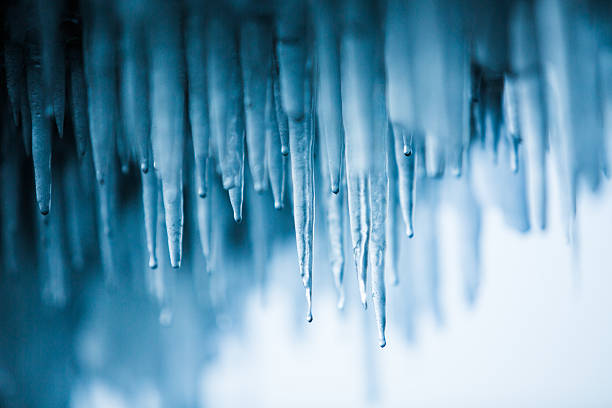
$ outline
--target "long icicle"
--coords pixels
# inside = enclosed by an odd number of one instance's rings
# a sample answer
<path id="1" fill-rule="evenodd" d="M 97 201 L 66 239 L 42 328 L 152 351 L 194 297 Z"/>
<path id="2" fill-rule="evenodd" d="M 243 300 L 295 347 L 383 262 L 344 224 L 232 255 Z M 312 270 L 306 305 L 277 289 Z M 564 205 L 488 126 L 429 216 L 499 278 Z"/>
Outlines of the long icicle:
<path id="1" fill-rule="evenodd" d="M 183 166 L 185 102 L 183 58 L 181 47 L 180 20 L 178 10 L 171 5 L 163 5 L 159 2 L 160 12 L 163 17 L 157 19 L 151 40 L 151 75 L 152 141 L 155 164 L 162 182 L 162 191 L 170 261 L 173 268 L 180 268 L 182 255 L 183 221 Z"/>
<path id="2" fill-rule="evenodd" d="M 265 161 L 265 110 L 268 79 L 270 74 L 272 43 L 272 33 L 266 21 L 253 18 L 241 23 L 240 54 L 242 69 L 242 77 L 244 85 L 244 105 L 246 124 L 246 134 L 249 164 L 255 191 L 262 192 L 266 186 Z"/>

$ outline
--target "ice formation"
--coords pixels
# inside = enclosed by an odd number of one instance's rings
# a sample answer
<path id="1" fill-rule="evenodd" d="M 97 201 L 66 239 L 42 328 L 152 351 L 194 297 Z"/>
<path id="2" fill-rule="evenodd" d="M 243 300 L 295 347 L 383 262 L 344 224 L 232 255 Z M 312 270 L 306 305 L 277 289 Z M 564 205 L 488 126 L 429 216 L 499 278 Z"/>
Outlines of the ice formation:
<path id="1" fill-rule="evenodd" d="M 354 265 L 361 303 L 374 306 L 380 346 L 385 346 L 386 285 L 399 283 L 398 270 L 413 266 L 397 263 L 400 239 L 421 235 L 423 250 L 414 253 L 427 266 L 434 310 L 437 304 L 438 268 L 436 210 L 444 199 L 460 210 L 466 298 L 473 303 L 480 279 L 478 259 L 482 207 L 498 206 L 508 224 L 520 232 L 547 228 L 547 159 L 558 169 L 563 217 L 570 240 L 582 184 L 595 191 L 609 175 L 612 155 L 612 6 L 609 1 L 551 0 L 431 0 L 384 0 L 180 1 L 24 0 L 3 3 L 0 192 L 2 275 L 17 273 L 28 261 L 39 274 L 43 301 L 60 307 L 70 300 L 75 275 L 100 264 L 107 284 L 117 286 L 126 281 L 125 270 L 144 270 L 145 286 L 159 305 L 161 323 L 171 320 L 172 287 L 179 267 L 192 273 L 195 287 L 212 303 L 224 303 L 206 275 L 222 275 L 217 283 L 238 297 L 246 281 L 227 272 L 235 254 L 248 254 L 258 285 L 265 285 L 265 265 L 275 237 L 289 238 L 286 214 L 292 214 L 297 253 L 296 267 L 306 292 L 308 321 L 312 320 L 312 281 L 321 273 L 332 273 L 340 309 L 345 299 L 345 267 Z M 324 227 L 315 237 L 328 243 L 329 271 L 313 270 L 316 211 Z M 345 242 L 351 244 L 353 260 L 345 260 Z"/>

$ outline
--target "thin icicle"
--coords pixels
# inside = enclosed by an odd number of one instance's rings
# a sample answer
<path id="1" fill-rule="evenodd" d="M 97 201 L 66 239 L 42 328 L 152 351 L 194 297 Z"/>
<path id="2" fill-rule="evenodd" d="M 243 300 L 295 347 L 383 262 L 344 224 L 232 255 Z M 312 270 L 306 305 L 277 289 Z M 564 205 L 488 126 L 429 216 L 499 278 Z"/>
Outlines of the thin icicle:
<path id="1" fill-rule="evenodd" d="M 314 187 L 313 146 L 314 133 L 313 124 L 313 113 L 312 84 L 309 73 L 305 82 L 303 95 L 304 99 L 302 110 L 304 114 L 302 120 L 289 119 L 289 130 L 291 150 L 291 165 L 293 188 L 293 210 L 299 269 L 306 292 L 308 306 L 307 321 L 312 321 L 311 305 L 312 285 L 312 272 L 314 224 Z"/>
<path id="2" fill-rule="evenodd" d="M 149 259 L 148 264 L 151 269 L 157 268 L 156 243 L 158 207 L 158 178 L 154 171 L 149 171 L 145 173 L 142 171 L 141 175 L 143 200 L 144 222 Z"/>
<path id="3" fill-rule="evenodd" d="M 37 44 L 31 41 L 29 49 L 26 66 L 27 74 L 27 85 L 32 125 L 32 156 L 34 164 L 34 170 L 36 190 L 36 197 L 38 204 L 39 211 L 44 215 L 48 214 L 50 210 L 51 200 L 51 143 L 52 133 L 51 124 L 49 118 L 44 111 L 44 86 L 41 67 L 40 53 L 40 49 Z"/>
<path id="4" fill-rule="evenodd" d="M 115 151 L 115 140 L 114 129 L 115 125 L 114 108 L 117 104 L 116 83 L 115 48 L 114 43 L 112 18 L 107 11 L 99 5 L 90 11 L 90 17 L 87 21 L 84 43 L 84 62 L 87 87 L 89 130 L 97 181 L 103 185 Z"/>
<path id="5" fill-rule="evenodd" d="M 338 193 L 340 188 L 342 161 L 344 146 L 344 129 L 342 123 L 342 107 L 340 77 L 339 32 L 334 20 L 336 11 L 332 3 L 324 0 L 315 1 L 314 9 L 315 47 L 317 62 L 317 111 L 319 128 L 322 141 L 326 149 L 328 175 L 331 192 Z"/>
<path id="6" fill-rule="evenodd" d="M 399 282 L 399 277 L 397 267 L 399 252 L 399 230 L 400 224 L 398 210 L 399 205 L 398 200 L 398 169 L 395 159 L 395 151 L 393 130 L 389 123 L 386 140 L 386 157 L 388 180 L 387 209 L 386 226 L 386 239 L 387 243 L 386 250 L 386 261 L 385 261 L 387 276 L 391 278 L 391 285 L 396 286 Z"/>
<path id="7" fill-rule="evenodd" d="M 207 81 L 205 64 L 206 58 L 206 43 L 205 20 L 201 11 L 198 11 L 198 7 L 192 7 L 186 22 L 185 40 L 188 83 L 189 114 L 195 161 L 196 184 L 198 196 L 202 198 L 207 196 L 207 170 L 209 151 L 209 115 Z"/>
<path id="8" fill-rule="evenodd" d="M 69 44 L 67 52 L 68 56 L 69 70 L 69 98 L 71 118 L 77 153 L 79 160 L 86 154 L 89 134 L 88 123 L 87 92 L 83 67 L 82 45 L 76 40 Z"/>
<path id="9" fill-rule="evenodd" d="M 285 165 L 285 158 L 281 153 L 281 143 L 279 135 L 279 130 L 276 116 L 272 80 L 268 81 L 267 99 L 265 108 L 266 122 L 266 158 L 267 170 L 274 199 L 274 206 L 278 211 L 284 207 Z"/>
<path id="10" fill-rule="evenodd" d="M 246 132 L 249 166 L 256 192 L 262 192 L 266 186 L 265 161 L 265 116 L 266 96 L 268 79 L 270 74 L 272 43 L 272 33 L 266 21 L 253 19 L 243 22 L 241 26 L 240 54 L 242 69 L 242 77 L 244 85 L 244 105 L 246 124 Z"/>
<path id="11" fill-rule="evenodd" d="M 206 262 L 207 268 L 211 260 L 211 251 L 212 219 L 212 194 L 214 194 L 213 190 L 211 189 L 209 194 L 203 199 L 197 199 L 197 213 L 198 227 L 200 242 L 200 246 Z M 207 176 L 211 181 L 214 176 L 213 163 L 209 163 L 209 167 L 207 170 Z"/>
<path id="12" fill-rule="evenodd" d="M 397 166 L 398 172 L 399 199 L 403 218 L 406 229 L 406 235 L 411 238 L 414 234 L 414 212 L 415 196 L 416 176 L 415 165 L 416 155 L 412 154 L 409 156 L 402 154 L 404 143 L 404 135 L 406 132 L 399 126 L 393 126 L 393 133 L 395 156 L 395 162 Z"/>
<path id="13" fill-rule="evenodd" d="M 184 75 L 179 13 L 177 8 L 170 4 L 160 2 L 156 3 L 159 7 L 159 17 L 155 21 L 150 40 L 151 70 L 151 106 L 153 155 L 156 169 L 159 173 L 162 184 L 162 191 L 170 261 L 173 268 L 180 268 L 182 257 L 183 221 L 183 166 L 185 102 Z"/>
<path id="14" fill-rule="evenodd" d="M 344 275 L 344 212 L 343 203 L 344 197 L 343 188 L 335 194 L 330 193 L 327 188 L 322 188 L 322 192 L 324 203 L 324 207 L 326 214 L 326 222 L 329 245 L 329 260 L 338 298 L 336 306 L 340 309 L 344 308 L 345 296 L 343 281 Z M 327 148 L 321 143 L 319 143 L 321 178 L 326 181 L 329 180 L 329 173 L 327 153 Z"/>

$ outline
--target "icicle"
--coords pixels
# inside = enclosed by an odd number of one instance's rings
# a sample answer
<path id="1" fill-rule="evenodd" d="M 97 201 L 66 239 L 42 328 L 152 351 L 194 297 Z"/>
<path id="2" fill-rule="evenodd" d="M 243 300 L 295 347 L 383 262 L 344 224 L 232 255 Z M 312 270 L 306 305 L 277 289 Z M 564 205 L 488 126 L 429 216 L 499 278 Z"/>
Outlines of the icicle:
<path id="1" fill-rule="evenodd" d="M 69 43 L 67 52 L 69 64 L 69 97 L 71 118 L 77 153 L 79 160 L 86 154 L 88 147 L 88 139 L 89 135 L 88 122 L 87 95 L 87 91 L 83 68 L 83 58 L 81 50 L 82 46 L 79 42 L 75 41 Z"/>
<path id="2" fill-rule="evenodd" d="M 40 61 L 40 50 L 37 44 L 30 43 L 27 62 L 26 66 L 27 70 L 27 85 L 32 124 L 32 154 L 34 165 L 34 169 L 36 189 L 36 197 L 40 213 L 44 215 L 49 214 L 51 202 L 51 140 L 52 136 L 50 120 L 44 111 L 44 85 Z"/>
<path id="3" fill-rule="evenodd" d="M 131 143 L 130 147 L 137 159 L 141 171 L 146 173 L 151 166 L 150 154 L 151 150 L 150 141 L 151 123 L 149 105 L 149 78 L 145 41 L 143 14 L 145 13 L 145 1 L 128 1 L 119 3 L 121 17 L 120 58 L 119 72 L 121 84 L 120 88 L 121 110 L 125 130 L 128 134 Z"/>
<path id="4" fill-rule="evenodd" d="M 144 222 L 149 259 L 148 263 L 149 267 L 153 269 L 157 267 L 156 245 L 158 205 L 158 178 L 154 171 L 149 171 L 145 173 L 143 171 L 141 174 L 143 201 Z"/>
<path id="5" fill-rule="evenodd" d="M 113 36 L 111 18 L 101 5 L 89 11 L 92 15 L 85 25 L 84 54 L 85 75 L 87 86 L 89 131 L 97 180 L 100 184 L 104 183 L 115 149 L 115 139 L 114 130 L 115 124 L 114 109 L 118 100 L 116 93 L 116 76 L 114 40 Z"/>
<path id="6" fill-rule="evenodd" d="M 277 18 L 277 41 L 276 51 L 278 60 L 280 93 L 281 106 L 288 117 L 290 121 L 302 121 L 304 114 L 304 84 L 306 53 L 305 44 L 305 19 L 306 13 L 305 0 L 289 0 L 278 3 Z M 292 124 L 290 123 L 290 134 Z"/>
<path id="7" fill-rule="evenodd" d="M 414 115 L 414 107 L 411 70 L 411 58 L 410 41 L 411 31 L 408 8 L 413 5 L 403 0 L 391 0 L 387 2 L 385 33 L 385 60 L 387 77 L 389 118 L 395 124 L 400 125 L 407 129 L 406 136 L 417 127 Z M 410 146 L 405 139 L 403 153 L 407 153 L 406 149 Z"/>
<path id="8" fill-rule="evenodd" d="M 386 323 L 386 292 L 384 275 L 385 271 L 386 229 L 388 182 L 387 168 L 386 164 L 387 158 L 386 148 L 389 128 L 386 105 L 384 74 L 383 68 L 381 66 L 376 74 L 373 97 L 374 103 L 374 137 L 378 138 L 377 142 L 373 143 L 371 166 L 369 173 L 369 182 L 371 221 L 371 234 L 368 252 L 368 260 L 372 278 L 372 297 L 378 330 L 380 348 L 386 345 L 385 331 Z"/>
<path id="9" fill-rule="evenodd" d="M 247 20 L 241 24 L 240 54 L 242 69 L 242 76 L 244 84 L 244 107 L 246 119 L 246 131 L 249 165 L 253 180 L 255 192 L 260 192 L 264 190 L 266 185 L 265 162 L 265 114 L 267 83 L 270 74 L 271 60 L 272 35 L 266 21 L 258 20 Z"/>
<path id="10" fill-rule="evenodd" d="M 416 155 L 412 154 L 409 156 L 402 154 L 404 143 L 404 135 L 406 132 L 399 126 L 393 126 L 393 133 L 395 152 L 395 160 L 398 170 L 399 199 L 403 218 L 406 229 L 406 235 L 411 238 L 414 234 L 413 218 L 415 197 L 416 174 L 415 167 Z"/>
<path id="11" fill-rule="evenodd" d="M 343 214 L 344 210 L 343 205 L 344 195 L 341 189 L 336 194 L 332 194 L 327 188 L 322 188 L 322 192 L 324 208 L 326 213 L 326 222 L 329 245 L 329 257 L 330 265 L 338 298 L 337 305 L 338 309 L 344 308 L 345 297 L 343 281 L 344 275 L 344 225 Z M 329 171 L 327 153 L 327 148 L 323 143 L 319 143 L 320 164 L 321 176 L 322 180 L 329 180 Z"/>
<path id="12" fill-rule="evenodd" d="M 209 151 L 209 115 L 207 81 L 205 64 L 206 58 L 206 43 L 205 20 L 200 11 L 197 11 L 197 7 L 192 7 L 187 18 L 185 37 L 187 70 L 188 80 L 189 114 L 195 161 L 195 168 L 198 197 L 204 198 L 207 194 L 207 170 Z"/>
<path id="13" fill-rule="evenodd" d="M 518 111 L 516 89 L 516 84 L 514 79 L 506 75 L 504 79 L 504 86 L 502 100 L 504 123 L 504 128 L 507 136 L 511 144 L 511 154 L 510 163 L 512 171 L 518 171 L 519 158 L 518 155 L 518 149 L 520 141 L 520 136 L 518 126 Z"/>
<path id="14" fill-rule="evenodd" d="M 393 131 L 390 123 L 386 139 L 386 157 L 388 180 L 387 209 L 386 224 L 386 259 L 385 263 L 387 272 L 386 276 L 391 277 L 391 283 L 394 287 L 399 284 L 399 277 L 397 267 L 399 252 L 399 229 L 400 225 L 398 207 L 398 168 L 395 159 L 395 143 Z"/>
<path id="15" fill-rule="evenodd" d="M 371 7 L 367 7 L 364 1 L 355 0 L 348 2 L 344 33 L 341 41 L 342 113 L 345 132 L 345 144 L 349 213 L 353 250 L 362 304 L 367 308 L 366 291 L 366 283 L 368 259 L 368 250 L 370 235 L 370 221 L 368 175 L 371 164 L 371 153 L 373 149 L 375 131 L 374 124 L 374 106 L 372 98 L 374 91 L 375 69 L 372 59 L 376 54 L 377 34 L 369 20 L 375 14 Z"/>
<path id="16" fill-rule="evenodd" d="M 66 68 L 64 42 L 60 30 L 60 20 L 63 2 L 59 1 L 54 1 L 38 0 L 37 5 L 41 38 L 41 63 L 43 72 L 43 76 L 45 97 L 45 113 L 50 116 L 54 116 L 59 136 L 63 137 L 63 129 L 65 109 L 65 80 L 66 76 L 65 71 Z"/>
<path id="17" fill-rule="evenodd" d="M 173 268 L 180 268 L 182 256 L 183 222 L 183 181 L 182 170 L 183 166 L 185 102 L 183 59 L 181 52 L 181 39 L 178 10 L 172 5 L 161 2 L 156 3 L 161 8 L 159 16 L 155 21 L 150 40 L 151 44 L 151 105 L 153 154 L 156 170 L 158 170 L 162 185 L 162 193 L 170 259 Z"/>
<path id="18" fill-rule="evenodd" d="M 242 93 L 237 44 L 232 21 L 220 15 L 209 19 L 207 26 L 207 42 L 208 46 L 207 63 L 209 102 L 212 135 L 215 143 L 218 162 L 221 168 L 224 188 L 228 190 L 241 185 L 242 179 L 242 167 L 244 159 L 244 136 L 242 118 Z"/>
<path id="19" fill-rule="evenodd" d="M 299 269 L 306 292 L 308 307 L 307 321 L 312 321 L 311 306 L 312 284 L 312 258 L 314 227 L 314 180 L 313 157 L 313 138 L 314 134 L 313 121 L 313 109 L 312 84 L 309 71 L 303 86 L 305 91 L 301 94 L 304 98 L 302 112 L 304 112 L 302 119 L 297 120 L 292 117 L 289 122 L 289 130 L 291 150 L 291 168 L 293 187 L 293 210 Z"/>
<path id="20" fill-rule="evenodd" d="M 546 117 L 542 74 L 537 68 L 539 61 L 537 45 L 534 39 L 536 35 L 533 6 L 526 2 L 518 2 L 515 8 L 511 28 L 511 57 L 512 67 L 516 75 L 516 94 L 518 109 L 518 121 L 520 138 L 524 140 L 528 190 L 528 195 L 530 199 L 530 216 L 534 224 L 544 229 L 547 222 L 547 199 L 546 150 L 547 140 Z"/>
<path id="21" fill-rule="evenodd" d="M 212 199 L 213 190 L 211 189 L 210 194 L 208 194 L 206 198 L 197 200 L 197 213 L 198 227 L 200 242 L 200 246 L 206 262 L 207 269 L 211 261 L 212 211 Z M 213 163 L 209 163 L 206 176 L 212 181 L 214 176 Z"/>
<path id="22" fill-rule="evenodd" d="M 314 9 L 315 47 L 317 62 L 317 111 L 319 128 L 322 142 L 325 146 L 328 163 L 330 188 L 333 193 L 338 193 L 340 186 L 344 138 L 344 131 L 342 123 L 342 108 L 340 78 L 339 34 L 334 21 L 335 13 L 333 4 L 324 0 L 315 1 Z"/>
<path id="23" fill-rule="evenodd" d="M 282 209 L 284 204 L 285 168 L 286 170 L 285 158 L 281 153 L 281 144 L 277 122 L 273 89 L 272 80 L 268 80 L 267 100 L 265 108 L 266 122 L 266 161 L 269 178 L 274 200 L 274 207 L 278 210 Z"/>

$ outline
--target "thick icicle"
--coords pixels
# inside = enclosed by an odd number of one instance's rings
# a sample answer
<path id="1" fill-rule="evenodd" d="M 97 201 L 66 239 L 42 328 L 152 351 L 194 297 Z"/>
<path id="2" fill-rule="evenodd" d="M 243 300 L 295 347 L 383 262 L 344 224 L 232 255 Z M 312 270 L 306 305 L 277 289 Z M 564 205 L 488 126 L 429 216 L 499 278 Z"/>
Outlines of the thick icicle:
<path id="1" fill-rule="evenodd" d="M 187 73 L 188 79 L 189 115 L 195 162 L 196 183 L 198 196 L 202 198 L 207 195 L 207 170 L 209 151 L 209 114 L 206 70 L 205 66 L 206 56 L 206 42 L 205 19 L 198 7 L 191 7 L 187 18 L 185 31 Z"/>
<path id="2" fill-rule="evenodd" d="M 69 99 L 71 118 L 77 153 L 79 160 L 86 154 L 88 147 L 89 128 L 88 125 L 87 91 L 83 67 L 82 43 L 75 39 L 71 42 L 69 42 L 67 51 L 69 68 Z"/>
<path id="3" fill-rule="evenodd" d="M 44 215 L 48 214 L 50 210 L 51 200 L 51 156 L 52 130 L 50 120 L 44 111 L 44 84 L 42 75 L 40 49 L 34 38 L 29 45 L 26 67 L 27 73 L 27 85 L 32 126 L 32 156 L 34 164 L 34 170 L 36 190 L 36 197 L 38 204 L 39 211 Z"/>
<path id="4" fill-rule="evenodd" d="M 304 98 L 302 112 L 304 112 L 301 119 L 297 120 L 292 117 L 289 122 L 289 130 L 291 150 L 291 168 L 293 187 L 293 210 L 299 269 L 306 292 L 308 306 L 307 321 L 312 321 L 311 306 L 312 284 L 312 272 L 314 224 L 314 180 L 313 157 L 313 138 L 314 140 L 312 85 L 309 72 L 303 85 L 304 90 L 301 94 Z"/>
<path id="5" fill-rule="evenodd" d="M 255 191 L 260 192 L 264 190 L 266 186 L 265 161 L 265 116 L 266 96 L 268 79 L 270 75 L 272 43 L 272 33 L 265 20 L 249 19 L 241 24 L 240 55 L 242 70 L 242 77 L 244 85 L 244 106 L 246 121 L 246 134 L 249 164 Z"/>
<path id="6" fill-rule="evenodd" d="M 411 49 L 410 45 L 411 29 L 409 19 L 409 6 L 415 6 L 404 0 L 391 0 L 387 2 L 385 33 L 385 60 L 387 77 L 389 118 L 392 123 L 403 126 L 407 130 L 406 135 L 417 128 L 416 124 L 411 71 Z M 405 142 L 404 147 L 409 147 Z"/>
<path id="7" fill-rule="evenodd" d="M 376 68 L 372 60 L 377 54 L 379 35 L 371 19 L 376 19 L 375 6 L 359 0 L 349 0 L 344 22 L 345 26 L 341 42 L 341 67 L 342 113 L 345 132 L 345 144 L 349 213 L 353 250 L 362 304 L 367 308 L 366 285 L 370 231 L 370 223 L 368 173 L 370 168 L 375 134 L 373 94 Z"/>
<path id="8" fill-rule="evenodd" d="M 275 109 L 274 94 L 272 80 L 268 80 L 268 84 L 267 99 L 265 108 L 266 122 L 266 137 L 265 141 L 266 147 L 266 164 L 272 192 L 274 199 L 274 208 L 280 211 L 284 206 L 285 167 L 285 158 L 281 153 L 281 144 Z"/>
<path id="9" fill-rule="evenodd" d="M 328 176 L 332 193 L 339 193 L 341 177 L 342 159 L 344 147 L 344 129 L 342 123 L 342 107 L 340 77 L 339 32 L 334 20 L 336 11 L 332 2 L 317 0 L 314 5 L 315 51 L 317 60 L 317 110 L 319 129 L 322 141 L 326 149 Z"/>
<path id="10" fill-rule="evenodd" d="M 344 210 L 343 202 L 344 198 L 343 189 L 340 189 L 336 194 L 332 194 L 327 188 L 321 188 L 321 193 L 324 198 L 323 203 L 326 214 L 326 222 L 329 245 L 329 258 L 332 274 L 338 297 L 337 306 L 340 310 L 344 307 L 345 295 L 343 282 L 344 272 L 344 225 L 343 214 Z M 321 179 L 325 181 L 329 180 L 329 176 L 327 150 L 323 143 L 319 143 Z"/>
<path id="11" fill-rule="evenodd" d="M 144 222 L 147 246 L 149 257 L 148 264 L 150 268 L 157 268 L 156 244 L 158 205 L 158 179 L 154 170 L 144 173 L 143 171 L 141 174 L 143 201 Z"/>
<path id="12" fill-rule="evenodd" d="M 304 114 L 304 84 L 306 53 L 305 38 L 306 9 L 304 0 L 289 0 L 278 3 L 277 13 L 277 38 L 276 53 L 278 61 L 279 71 L 280 98 L 282 107 L 290 121 L 302 121 Z M 290 122 L 290 134 L 292 124 Z"/>
<path id="13" fill-rule="evenodd" d="M 100 184 L 104 183 L 111 162 L 114 158 L 115 144 L 114 130 L 115 126 L 114 108 L 117 104 L 115 51 L 112 18 L 101 4 L 93 5 L 87 22 L 84 41 L 84 55 L 85 75 L 87 86 L 89 130 L 96 174 L 96 178 Z"/>
<path id="14" fill-rule="evenodd" d="M 208 19 L 207 30 L 207 65 L 209 104 L 211 123 L 211 131 L 216 149 L 217 159 L 221 169 L 224 188 L 228 190 L 234 187 L 238 187 L 242 182 L 242 169 L 244 158 L 244 137 L 242 111 L 242 88 L 237 41 L 232 20 L 221 14 Z"/>
<path id="15" fill-rule="evenodd" d="M 547 195 L 546 147 L 547 143 L 546 112 L 544 104 L 543 75 L 539 68 L 539 58 L 537 42 L 533 40 L 536 36 L 533 6 L 529 2 L 521 1 L 516 4 L 511 25 L 511 58 L 512 68 L 516 75 L 516 94 L 518 109 L 518 121 L 520 138 L 524 140 L 527 177 L 531 219 L 534 224 L 544 229 L 547 222 Z"/>
<path id="16" fill-rule="evenodd" d="M 386 343 L 385 333 L 386 321 L 386 292 L 384 275 L 385 271 L 387 199 L 388 187 L 386 144 L 389 129 L 385 99 L 385 86 L 383 69 L 381 66 L 375 80 L 373 97 L 374 103 L 374 133 L 372 137 L 379 139 L 373 144 L 372 163 L 369 173 L 369 182 L 371 221 L 371 235 L 369 243 L 368 258 L 372 279 L 372 299 L 377 323 L 380 347 L 384 347 Z"/>
<path id="17" fill-rule="evenodd" d="M 399 199 L 403 218 L 406 229 L 406 235 L 411 238 L 414 234 L 414 214 L 416 176 L 415 165 L 416 155 L 414 154 L 407 156 L 403 154 L 404 142 L 404 137 L 405 131 L 399 126 L 393 126 L 393 132 L 395 159 L 398 171 L 398 183 Z"/>
<path id="18" fill-rule="evenodd" d="M 153 154 L 155 165 L 162 183 L 162 191 L 170 261 L 173 268 L 180 268 L 182 256 L 183 222 L 183 172 L 185 102 L 184 75 L 179 12 L 175 6 L 161 2 L 156 2 L 158 15 L 156 17 L 150 40 L 151 72 L 151 105 Z"/>
<path id="19" fill-rule="evenodd" d="M 146 1 L 130 1 L 128 2 L 119 2 L 121 16 L 120 57 L 119 73 L 121 84 L 120 88 L 121 110 L 125 130 L 129 136 L 131 150 L 137 159 L 141 171 L 147 172 L 151 165 L 150 154 L 151 150 L 150 141 L 151 123 L 149 107 L 149 75 L 146 49 L 143 45 L 145 41 L 145 30 L 143 18 L 145 11 Z"/>
<path id="20" fill-rule="evenodd" d="M 63 5 L 63 1 L 54 1 L 38 0 L 37 9 L 40 24 L 43 78 L 46 97 L 45 102 L 45 113 L 54 117 L 59 135 L 62 137 L 63 131 L 65 108 L 65 93 L 66 85 L 65 80 L 66 76 L 65 72 L 66 68 L 64 43 L 60 29 L 60 22 Z"/>

